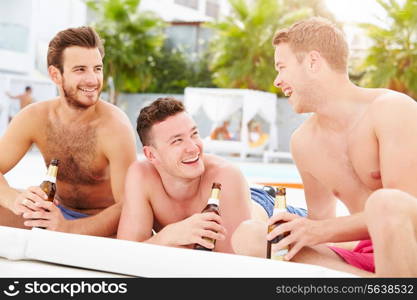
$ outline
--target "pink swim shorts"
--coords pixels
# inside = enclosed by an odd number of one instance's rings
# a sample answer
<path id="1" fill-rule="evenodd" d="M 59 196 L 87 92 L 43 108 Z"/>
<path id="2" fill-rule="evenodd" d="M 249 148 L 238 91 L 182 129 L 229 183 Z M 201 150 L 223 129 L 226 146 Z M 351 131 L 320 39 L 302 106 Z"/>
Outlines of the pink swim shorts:
<path id="1" fill-rule="evenodd" d="M 349 264 L 363 270 L 370 272 L 375 272 L 374 257 L 372 241 L 370 240 L 361 240 L 358 244 L 353 250 L 349 250 L 342 248 L 330 246 L 328 247 L 335 252 Z"/>

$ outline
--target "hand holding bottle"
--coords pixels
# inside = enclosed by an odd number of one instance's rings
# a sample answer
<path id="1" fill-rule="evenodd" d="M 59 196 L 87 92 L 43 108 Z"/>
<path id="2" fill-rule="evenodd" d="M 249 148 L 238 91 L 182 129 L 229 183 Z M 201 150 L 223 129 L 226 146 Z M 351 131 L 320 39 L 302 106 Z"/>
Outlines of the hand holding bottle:
<path id="1" fill-rule="evenodd" d="M 43 192 L 41 188 L 37 186 L 32 186 L 25 190 L 21 191 L 13 202 L 10 208 L 16 215 L 21 215 L 24 213 L 28 213 L 34 211 L 39 211 L 43 209 L 39 207 L 35 203 L 39 201 L 44 201 L 47 199 L 47 195 Z"/>
<path id="2" fill-rule="evenodd" d="M 170 224 L 163 228 L 156 236 L 160 242 L 159 243 L 164 245 L 177 247 L 186 246 L 197 244 L 210 249 L 214 248 L 214 243 L 206 238 L 217 240 L 225 240 L 226 230 L 221 224 L 221 220 L 220 216 L 212 212 L 208 212 L 206 213 L 197 213 L 179 222 Z"/>

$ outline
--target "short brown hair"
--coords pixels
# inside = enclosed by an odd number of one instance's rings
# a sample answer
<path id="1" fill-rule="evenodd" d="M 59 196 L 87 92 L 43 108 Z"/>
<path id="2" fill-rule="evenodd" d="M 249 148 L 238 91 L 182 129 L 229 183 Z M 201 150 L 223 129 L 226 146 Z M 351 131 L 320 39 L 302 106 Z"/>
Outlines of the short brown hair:
<path id="1" fill-rule="evenodd" d="M 50 41 L 48 49 L 47 58 L 47 63 L 48 67 L 52 65 L 56 67 L 63 73 L 63 64 L 62 60 L 63 52 L 66 48 L 73 46 L 78 46 L 88 48 L 98 48 L 100 52 L 102 58 L 104 58 L 104 49 L 103 44 L 99 36 L 95 30 L 91 27 L 87 26 L 83 26 L 81 27 L 73 28 L 69 28 L 65 30 L 58 32 L 54 38 Z"/>
<path id="2" fill-rule="evenodd" d="M 167 97 L 165 98 L 159 98 L 149 105 L 141 109 L 140 113 L 137 119 L 137 130 L 138 134 L 143 146 L 146 146 L 150 144 L 151 137 L 150 136 L 150 131 L 153 125 L 157 123 L 161 122 L 165 120 L 169 117 L 185 111 L 183 103 L 176 99 L 171 97 Z"/>
<path id="3" fill-rule="evenodd" d="M 343 32 L 327 19 L 319 17 L 315 17 L 300 21 L 292 25 L 291 27 L 277 31 L 274 36 L 272 44 L 276 46 L 281 43 L 288 43 L 290 47 L 295 53 L 299 62 L 303 60 L 306 53 L 310 51 L 317 50 L 325 58 L 328 63 L 334 70 L 343 72 L 347 70 L 348 51 L 349 53 L 348 45 Z"/>

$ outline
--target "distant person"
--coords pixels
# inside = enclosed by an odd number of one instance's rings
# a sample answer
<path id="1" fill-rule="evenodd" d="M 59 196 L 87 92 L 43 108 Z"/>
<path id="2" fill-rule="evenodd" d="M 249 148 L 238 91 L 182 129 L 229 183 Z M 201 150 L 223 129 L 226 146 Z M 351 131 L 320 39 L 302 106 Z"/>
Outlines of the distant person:
<path id="1" fill-rule="evenodd" d="M 19 100 L 20 104 L 20 110 L 21 110 L 26 106 L 32 103 L 33 101 L 32 93 L 32 89 L 30 86 L 26 86 L 25 89 L 24 93 L 17 95 L 12 95 L 8 92 L 6 92 L 6 94 L 9 98 L 17 100 Z M 14 112 L 11 112 L 9 121 L 16 115 L 18 111 Z"/>
<path id="2" fill-rule="evenodd" d="M 232 139 L 232 135 L 230 133 L 228 128 L 230 124 L 230 122 L 228 121 L 224 121 L 221 126 L 218 127 L 214 129 L 210 136 L 211 139 L 214 140 L 230 140 Z"/>
<path id="3" fill-rule="evenodd" d="M 268 139 L 269 135 L 263 131 L 261 124 L 258 122 L 253 120 L 248 123 L 249 130 L 248 134 L 249 144 L 250 147 L 258 147 L 264 145 Z"/>

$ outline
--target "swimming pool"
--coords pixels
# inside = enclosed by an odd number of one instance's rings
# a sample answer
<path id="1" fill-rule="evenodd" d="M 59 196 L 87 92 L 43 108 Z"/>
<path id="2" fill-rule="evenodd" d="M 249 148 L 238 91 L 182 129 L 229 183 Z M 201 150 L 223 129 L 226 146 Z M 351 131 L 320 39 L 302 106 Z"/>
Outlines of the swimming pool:
<path id="1" fill-rule="evenodd" d="M 242 162 L 237 164 L 242 172 L 246 178 L 253 180 L 269 181 L 276 182 L 286 182 L 301 183 L 301 179 L 297 169 L 295 165 L 291 164 L 278 164 L 246 163 Z"/>

